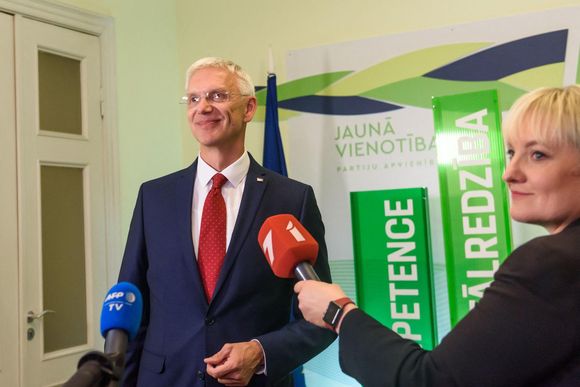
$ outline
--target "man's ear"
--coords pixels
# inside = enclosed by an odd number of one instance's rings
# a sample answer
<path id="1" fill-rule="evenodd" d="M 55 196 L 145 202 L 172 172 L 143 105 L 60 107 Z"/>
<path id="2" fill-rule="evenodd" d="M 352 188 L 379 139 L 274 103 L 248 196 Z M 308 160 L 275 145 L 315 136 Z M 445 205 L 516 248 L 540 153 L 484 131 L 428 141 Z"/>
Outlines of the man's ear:
<path id="1" fill-rule="evenodd" d="M 244 118 L 244 122 L 246 122 L 246 123 L 251 121 L 257 109 L 257 100 L 255 97 L 251 96 L 248 100 L 246 107 L 246 110 Z"/>

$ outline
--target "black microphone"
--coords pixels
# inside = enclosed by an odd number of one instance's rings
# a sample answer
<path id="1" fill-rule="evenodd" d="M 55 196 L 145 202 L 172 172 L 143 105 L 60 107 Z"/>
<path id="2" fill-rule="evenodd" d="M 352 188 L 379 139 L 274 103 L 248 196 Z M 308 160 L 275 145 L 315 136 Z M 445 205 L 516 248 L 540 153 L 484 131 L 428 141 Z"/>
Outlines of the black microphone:
<path id="1" fill-rule="evenodd" d="M 105 339 L 104 353 L 97 351 L 89 352 L 79 360 L 76 372 L 62 387 L 71 387 L 116 386 L 122 376 L 124 369 L 125 355 L 127 348 L 128 341 L 135 338 L 141 322 L 143 303 L 141 293 L 135 285 L 127 282 L 120 282 L 112 287 L 107 294 L 103 306 L 101 316 L 101 333 Z"/>
<path id="2" fill-rule="evenodd" d="M 106 387 L 113 379 L 113 367 L 112 363 L 104 353 L 97 351 L 93 351 L 84 355 L 79 361 L 77 370 L 73 376 L 68 381 L 63 384 L 63 387 Z"/>

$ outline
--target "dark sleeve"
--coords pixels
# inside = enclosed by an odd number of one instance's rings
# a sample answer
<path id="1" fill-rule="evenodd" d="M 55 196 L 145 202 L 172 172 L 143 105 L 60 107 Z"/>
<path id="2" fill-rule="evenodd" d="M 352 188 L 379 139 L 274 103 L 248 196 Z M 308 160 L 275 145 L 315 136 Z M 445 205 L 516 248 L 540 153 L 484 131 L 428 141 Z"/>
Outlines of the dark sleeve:
<path id="1" fill-rule="evenodd" d="M 297 306 L 296 296 L 293 295 L 293 309 L 296 317 L 282 329 L 257 337 L 265 351 L 266 355 L 267 375 L 274 380 L 286 375 L 318 354 L 336 339 L 336 335 L 328 329 L 320 328 L 304 320 Z M 304 193 L 301 214 L 296 216 L 300 221 L 319 243 L 319 253 L 314 268 L 322 281 L 331 282 L 330 272 L 324 235 L 324 227 L 312 188 L 308 186 Z"/>
<path id="2" fill-rule="evenodd" d="M 544 239 L 527 244 L 513 253 L 499 269 L 492 284 L 478 303 L 441 342 L 432 352 L 425 351 L 411 341 L 403 339 L 360 311 L 352 311 L 344 318 L 340 336 L 340 360 L 343 370 L 366 386 L 474 386 L 510 387 L 535 385 L 539 381 L 547 379 L 575 357 L 578 350 L 578 329 L 580 322 L 578 315 L 578 259 L 554 250 Z"/>
<path id="3" fill-rule="evenodd" d="M 413 341 L 401 338 L 398 334 L 387 328 L 358 308 L 346 315 L 341 325 L 339 340 L 339 358 L 341 369 L 347 374 L 354 378 L 365 387 L 401 386 L 418 387 L 435 387 L 439 386 L 452 387 L 457 385 L 450 377 L 440 370 L 438 365 L 430 354 Z"/>
<path id="4" fill-rule="evenodd" d="M 149 320 L 149 293 L 146 279 L 147 263 L 147 252 L 144 234 L 145 234 L 143 219 L 143 187 L 141 187 L 133 215 L 118 280 L 132 283 L 138 287 L 142 294 L 143 298 L 143 314 L 140 327 L 134 340 L 129 343 L 125 363 L 125 367 L 122 385 L 128 387 L 136 385 L 140 361 L 147 327 Z"/>

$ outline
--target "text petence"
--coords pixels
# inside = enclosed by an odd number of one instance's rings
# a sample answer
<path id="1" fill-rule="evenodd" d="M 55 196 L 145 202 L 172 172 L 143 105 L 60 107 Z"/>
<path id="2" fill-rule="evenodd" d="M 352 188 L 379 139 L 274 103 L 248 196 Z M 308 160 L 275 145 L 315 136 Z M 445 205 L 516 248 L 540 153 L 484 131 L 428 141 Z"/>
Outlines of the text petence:
<path id="1" fill-rule="evenodd" d="M 473 308 L 478 300 L 483 296 L 483 292 L 490 284 L 496 271 L 499 267 L 499 254 L 497 245 L 496 208 L 493 192 L 493 171 L 490 165 L 490 143 L 488 135 L 488 126 L 483 123 L 484 117 L 489 113 L 484 109 L 456 120 L 455 125 L 459 128 L 473 131 L 471 135 L 465 135 L 458 138 L 456 143 L 458 157 L 453 162 L 453 169 L 458 170 L 463 234 L 464 238 L 464 258 L 471 262 L 477 263 L 478 268 L 468 269 L 465 274 L 467 279 L 474 279 L 474 283 L 466 284 L 461 284 L 462 296 L 468 300 L 469 310 Z M 487 268 L 482 269 L 480 263 L 487 259 Z"/>
<path id="2" fill-rule="evenodd" d="M 389 155 L 395 153 L 402 153 L 431 151 L 435 149 L 435 135 L 428 138 L 411 134 L 397 137 L 397 135 L 389 117 L 387 117 L 384 122 L 378 121 L 375 123 L 366 123 L 341 126 L 337 125 L 335 139 L 335 148 L 340 158 L 351 157 L 361 157 L 379 155 Z"/>
<path id="3" fill-rule="evenodd" d="M 417 321 L 421 319 L 421 310 L 419 300 L 417 257 L 413 255 L 405 255 L 416 250 L 416 242 L 412 239 L 415 235 L 415 225 L 412 217 L 414 212 L 412 199 L 408 199 L 404 209 L 400 201 L 394 201 L 394 208 L 391 207 L 391 200 L 384 201 L 385 229 L 386 236 L 390 241 L 386 243 L 387 250 L 395 249 L 388 254 L 387 259 L 390 313 L 391 319 L 400 321 L 393 322 L 391 328 L 402 337 L 416 341 L 422 340 L 422 335 L 412 332 L 411 321 Z"/>

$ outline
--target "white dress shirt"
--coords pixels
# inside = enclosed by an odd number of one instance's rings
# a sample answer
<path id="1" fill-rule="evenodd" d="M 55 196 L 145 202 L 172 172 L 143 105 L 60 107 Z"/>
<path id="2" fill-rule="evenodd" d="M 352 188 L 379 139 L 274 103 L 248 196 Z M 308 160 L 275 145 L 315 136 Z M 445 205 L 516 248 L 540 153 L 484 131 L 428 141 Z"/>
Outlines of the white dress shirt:
<path id="1" fill-rule="evenodd" d="M 228 181 L 222 186 L 221 191 L 225 201 L 227 215 L 226 236 L 226 252 L 229 245 L 237 217 L 245 185 L 246 178 L 250 164 L 250 159 L 246 150 L 243 155 L 236 161 L 220 172 L 215 170 L 204 161 L 200 155 L 198 157 L 196 178 L 194 184 L 192 210 L 192 234 L 195 254 L 198 255 L 199 238 L 203 208 L 206 197 L 210 190 L 212 185 L 211 179 L 216 173 L 220 173 L 226 177 Z"/>

